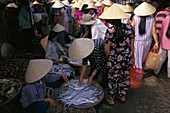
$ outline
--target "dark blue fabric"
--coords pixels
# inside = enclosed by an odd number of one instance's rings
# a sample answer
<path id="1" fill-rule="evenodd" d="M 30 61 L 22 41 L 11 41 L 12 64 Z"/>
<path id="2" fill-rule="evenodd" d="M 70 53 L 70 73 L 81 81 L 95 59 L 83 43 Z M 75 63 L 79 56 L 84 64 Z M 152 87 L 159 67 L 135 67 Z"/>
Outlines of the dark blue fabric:
<path id="1" fill-rule="evenodd" d="M 54 82 L 46 83 L 46 86 L 53 88 L 56 88 L 57 86 L 57 81 Z"/>
<path id="2" fill-rule="evenodd" d="M 36 102 L 28 106 L 27 108 L 23 109 L 23 112 L 26 113 L 45 113 L 48 108 L 48 104 L 46 102 L 40 101 L 38 102 Z"/>

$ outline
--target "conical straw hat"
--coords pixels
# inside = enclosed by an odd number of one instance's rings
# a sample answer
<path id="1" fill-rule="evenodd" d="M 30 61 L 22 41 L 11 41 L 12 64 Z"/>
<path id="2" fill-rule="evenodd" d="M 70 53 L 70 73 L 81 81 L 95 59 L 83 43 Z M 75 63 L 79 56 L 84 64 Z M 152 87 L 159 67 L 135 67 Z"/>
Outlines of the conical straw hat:
<path id="1" fill-rule="evenodd" d="M 93 0 L 85 0 L 84 4 L 85 3 L 86 4 L 93 3 Z"/>
<path id="2" fill-rule="evenodd" d="M 124 19 L 129 18 L 128 14 L 127 16 L 126 13 L 121 10 L 116 4 L 114 4 L 111 6 L 104 12 L 98 17 L 101 19 Z"/>
<path id="3" fill-rule="evenodd" d="M 52 30 L 52 31 L 59 32 L 66 30 L 64 29 L 66 28 L 60 25 L 61 24 L 56 24 Z M 40 40 L 42 41 L 40 42 L 44 50 L 46 51 L 48 40 L 49 35 L 47 35 L 44 39 Z"/>
<path id="4" fill-rule="evenodd" d="M 81 3 L 79 2 L 75 2 L 72 7 L 76 8 L 80 8 L 81 7 Z"/>
<path id="5" fill-rule="evenodd" d="M 156 10 L 156 8 L 149 4 L 150 3 L 144 2 L 143 3 L 139 5 L 139 6 L 135 8 L 134 13 L 135 14 L 141 16 L 145 16 L 152 15 Z"/>
<path id="6" fill-rule="evenodd" d="M 121 10 L 125 12 L 127 9 L 128 8 L 124 5 L 115 3 Z"/>
<path id="7" fill-rule="evenodd" d="M 50 70 L 53 64 L 53 62 L 51 60 L 47 59 L 37 59 L 35 60 L 30 60 L 29 64 L 28 65 L 25 77 L 25 81 L 28 83 L 32 83 L 37 81 L 44 77 Z"/>
<path id="8" fill-rule="evenodd" d="M 19 7 L 14 3 L 10 3 L 5 7 L 17 8 Z"/>
<path id="9" fill-rule="evenodd" d="M 63 4 L 70 7 L 70 2 L 69 4 L 68 0 L 65 0 L 61 2 L 63 3 Z"/>
<path id="10" fill-rule="evenodd" d="M 34 21 L 35 23 L 39 22 L 42 18 L 42 15 L 39 13 L 35 13 L 34 16 Z"/>
<path id="11" fill-rule="evenodd" d="M 45 38 L 40 41 L 41 44 L 44 50 L 45 52 L 47 48 L 48 39 L 49 35 L 48 34 Z"/>
<path id="12" fill-rule="evenodd" d="M 113 5 L 111 4 L 113 3 L 109 0 L 106 0 L 102 1 L 103 4 L 109 6 Z"/>
<path id="13" fill-rule="evenodd" d="M 49 0 L 47 3 L 47 4 L 51 3 L 55 3 L 57 1 L 55 0 Z"/>
<path id="14" fill-rule="evenodd" d="M 72 0 L 72 3 L 78 2 L 80 0 Z"/>
<path id="15" fill-rule="evenodd" d="M 95 3 L 89 3 L 87 8 L 85 9 L 96 9 L 95 5 L 93 4 Z"/>
<path id="16" fill-rule="evenodd" d="M 39 2 L 35 0 L 33 3 L 33 5 L 38 5 L 39 3 Z"/>
<path id="17" fill-rule="evenodd" d="M 52 5 L 52 8 L 61 8 L 65 6 L 58 0 Z"/>
<path id="18" fill-rule="evenodd" d="M 78 38 L 80 39 L 75 39 L 70 46 L 68 50 L 68 53 L 69 57 L 75 60 L 81 59 L 87 57 L 89 55 L 90 55 L 94 48 L 94 43 L 91 39 L 85 38 Z"/>
<path id="19" fill-rule="evenodd" d="M 127 3 L 126 8 L 127 8 L 125 12 L 128 13 L 128 12 L 132 12 L 133 10 L 133 8 L 128 4 Z"/>
<path id="20" fill-rule="evenodd" d="M 56 24 L 52 30 L 52 31 L 59 32 L 66 30 L 64 29 L 66 28 L 60 25 L 61 24 Z"/>
<path id="21" fill-rule="evenodd" d="M 102 2 L 98 1 L 95 3 L 95 6 L 102 6 L 104 4 Z"/>
<path id="22" fill-rule="evenodd" d="M 91 25 L 95 23 L 96 21 L 97 20 L 92 20 L 92 18 L 90 14 L 86 14 L 84 15 L 83 16 L 83 20 L 80 21 L 80 24 L 83 25 Z"/>

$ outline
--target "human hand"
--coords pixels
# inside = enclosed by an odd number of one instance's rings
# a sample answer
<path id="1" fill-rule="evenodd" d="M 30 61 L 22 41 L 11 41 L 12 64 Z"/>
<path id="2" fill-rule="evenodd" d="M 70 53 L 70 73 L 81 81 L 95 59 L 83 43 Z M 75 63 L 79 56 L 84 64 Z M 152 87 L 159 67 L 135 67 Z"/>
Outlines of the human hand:
<path id="1" fill-rule="evenodd" d="M 49 98 L 49 101 L 51 108 L 55 107 L 56 105 L 55 101 L 53 99 Z"/>
<path id="2" fill-rule="evenodd" d="M 67 77 L 68 76 L 66 76 L 62 74 L 59 75 L 66 81 L 69 81 Z"/>
<path id="3" fill-rule="evenodd" d="M 80 76 L 78 84 L 79 87 L 82 83 L 83 79 L 84 78 Z"/>
<path id="4" fill-rule="evenodd" d="M 92 85 L 93 78 L 91 77 L 89 77 L 88 82 L 88 86 Z"/>
<path id="5" fill-rule="evenodd" d="M 154 49 L 158 49 L 158 43 L 155 43 L 154 47 L 152 48 Z"/>
<path id="6" fill-rule="evenodd" d="M 67 53 L 63 51 L 63 55 L 66 56 L 67 54 Z"/>

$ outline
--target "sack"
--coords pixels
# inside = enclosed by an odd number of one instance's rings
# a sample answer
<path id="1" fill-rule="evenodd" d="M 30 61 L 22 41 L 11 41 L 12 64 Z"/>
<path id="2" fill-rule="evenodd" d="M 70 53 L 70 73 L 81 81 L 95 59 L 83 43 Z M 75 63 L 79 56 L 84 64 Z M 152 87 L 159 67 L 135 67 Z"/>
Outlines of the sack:
<path id="1" fill-rule="evenodd" d="M 59 23 L 60 25 L 60 17 L 58 16 L 54 16 L 54 23 L 57 23 L 55 24 Z"/>
<path id="2" fill-rule="evenodd" d="M 148 55 L 146 60 L 145 65 L 148 69 L 157 70 L 158 68 L 160 55 L 158 53 L 158 49 L 155 50 L 153 49 L 152 48 Z"/>
<path id="3" fill-rule="evenodd" d="M 130 87 L 133 88 L 139 88 L 141 85 L 142 80 L 144 72 L 142 69 L 138 68 L 135 68 L 137 67 L 133 64 L 131 69 L 130 70 L 129 79 L 130 77 Z"/>

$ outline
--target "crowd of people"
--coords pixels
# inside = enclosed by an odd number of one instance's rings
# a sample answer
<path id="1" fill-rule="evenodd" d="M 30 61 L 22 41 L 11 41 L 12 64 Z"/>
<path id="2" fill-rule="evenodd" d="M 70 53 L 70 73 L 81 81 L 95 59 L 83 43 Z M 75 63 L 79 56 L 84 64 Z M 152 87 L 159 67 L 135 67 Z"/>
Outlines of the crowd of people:
<path id="1" fill-rule="evenodd" d="M 53 82 L 57 80 L 61 77 L 68 82 L 68 78 L 64 74 L 48 75 L 50 68 L 55 64 L 59 64 L 63 61 L 60 59 L 62 55 L 70 57 L 72 59 L 77 60 L 82 59 L 82 68 L 78 85 L 82 85 L 83 78 L 87 68 L 88 62 L 89 60 L 91 68 L 88 81 L 88 85 L 91 85 L 94 78 L 99 75 L 100 71 L 102 74 L 102 80 L 101 84 L 103 88 L 108 88 L 108 98 L 105 99 L 109 104 L 114 105 L 116 97 L 122 101 L 125 101 L 130 84 L 129 73 L 133 63 L 138 68 L 143 69 L 143 65 L 151 48 L 159 50 L 160 57 L 158 70 L 154 70 L 154 74 L 157 75 L 160 71 L 163 63 L 168 56 L 167 71 L 168 78 L 170 78 L 170 6 L 169 2 L 162 11 L 156 11 L 155 4 L 148 2 L 136 3 L 133 7 L 128 4 L 124 5 L 108 0 L 103 1 L 99 0 L 95 1 L 91 0 L 76 0 L 70 1 L 66 0 L 62 1 L 58 0 L 49 0 L 43 4 L 39 1 L 30 2 L 29 0 L 21 0 L 19 7 L 19 23 L 20 31 L 24 34 L 23 41 L 25 48 L 29 51 L 33 37 L 38 38 L 46 53 L 45 58 L 47 59 L 35 60 L 31 60 L 28 66 L 25 78 L 27 85 L 23 86 L 21 102 L 25 113 L 44 113 L 48 106 L 46 102 L 49 102 L 51 106 L 55 106 L 55 103 L 53 99 L 44 97 L 44 89 L 46 86 L 46 82 Z M 74 35 L 76 39 L 74 39 L 72 43 L 68 35 Z M 43 26 L 47 29 L 43 31 Z"/>

